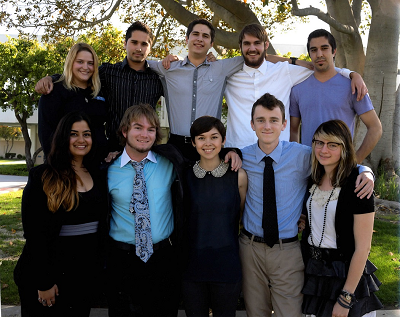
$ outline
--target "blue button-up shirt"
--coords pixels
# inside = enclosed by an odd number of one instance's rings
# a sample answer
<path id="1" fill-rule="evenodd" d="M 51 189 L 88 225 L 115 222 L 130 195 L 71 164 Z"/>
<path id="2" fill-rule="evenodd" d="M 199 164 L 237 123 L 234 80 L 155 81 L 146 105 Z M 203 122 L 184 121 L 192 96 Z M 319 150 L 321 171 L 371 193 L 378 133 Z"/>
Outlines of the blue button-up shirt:
<path id="1" fill-rule="evenodd" d="M 169 237 L 174 229 L 171 190 L 171 186 L 176 177 L 176 173 L 171 162 L 163 156 L 150 151 L 147 156 L 149 160 L 143 168 L 148 196 L 152 236 L 153 244 L 157 243 Z M 111 164 L 108 170 L 108 182 L 109 192 L 111 196 L 111 209 L 110 230 L 109 234 L 114 240 L 132 244 L 135 244 L 135 215 L 129 212 L 129 207 L 133 191 L 133 183 L 136 172 L 130 162 L 130 158 L 124 149 L 123 154 Z"/>
<path id="2" fill-rule="evenodd" d="M 281 141 L 273 152 L 267 155 L 258 147 L 258 142 L 242 149 L 243 160 L 243 164 L 242 168 L 247 172 L 248 178 L 248 188 L 247 192 L 243 218 L 243 224 L 245 229 L 256 236 L 263 237 L 264 234 L 262 226 L 263 206 L 263 176 L 265 164 L 263 160 L 264 156 L 269 156 L 274 160 L 273 166 L 275 177 L 275 186 L 279 236 L 280 239 L 290 238 L 296 236 L 298 232 L 298 228 L 297 223 L 301 215 L 303 202 L 307 186 L 307 180 L 311 171 L 310 163 L 311 153 L 311 148 L 294 142 Z"/>

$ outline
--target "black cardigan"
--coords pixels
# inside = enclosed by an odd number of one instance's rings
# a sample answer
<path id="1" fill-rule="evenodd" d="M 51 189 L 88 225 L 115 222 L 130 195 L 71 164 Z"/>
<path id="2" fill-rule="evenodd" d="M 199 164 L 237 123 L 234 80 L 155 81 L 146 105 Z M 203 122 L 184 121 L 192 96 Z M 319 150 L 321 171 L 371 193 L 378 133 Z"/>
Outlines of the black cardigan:
<path id="1" fill-rule="evenodd" d="M 359 174 L 358 168 L 354 168 L 341 189 L 338 199 L 335 218 L 335 225 L 337 249 L 342 251 L 341 254 L 345 260 L 351 260 L 352 257 L 355 250 L 355 242 L 353 229 L 354 223 L 354 215 L 374 212 L 374 199 L 372 195 L 369 199 L 365 198 L 361 199 L 357 197 L 357 193 L 354 193 L 356 179 Z M 304 251 L 308 249 L 308 237 L 310 233 L 309 223 L 306 219 L 306 226 L 302 236 L 302 242 L 303 256 L 306 255 Z M 308 185 L 308 188 L 304 199 L 303 208 L 303 214 L 308 215 L 307 208 L 307 200 L 310 195 L 309 189 L 313 183 L 310 178 Z"/>
<path id="2" fill-rule="evenodd" d="M 25 283 L 27 278 L 34 285 L 35 289 L 44 291 L 50 289 L 55 283 L 55 276 L 58 269 L 54 263 L 58 238 L 66 213 L 62 207 L 54 213 L 49 210 L 47 206 L 47 196 L 43 190 L 42 176 L 48 165 L 44 164 L 33 168 L 30 171 L 28 181 L 23 193 L 21 207 L 22 224 L 26 241 L 25 245 L 14 272 L 14 279 L 17 285 Z M 91 176 L 105 196 L 106 184 L 105 179 L 98 173 L 91 171 Z M 106 230 L 106 207 L 101 211 L 99 226 L 98 230 L 102 238 Z"/>

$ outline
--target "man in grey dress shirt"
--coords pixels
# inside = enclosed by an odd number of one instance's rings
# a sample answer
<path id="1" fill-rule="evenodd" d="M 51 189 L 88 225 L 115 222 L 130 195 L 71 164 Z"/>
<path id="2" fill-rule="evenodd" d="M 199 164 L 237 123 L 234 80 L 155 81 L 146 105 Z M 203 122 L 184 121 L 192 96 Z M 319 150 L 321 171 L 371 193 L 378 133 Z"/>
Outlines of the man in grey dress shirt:
<path id="1" fill-rule="evenodd" d="M 160 75 L 163 84 L 168 114 L 169 123 L 171 132 L 169 142 L 177 146 L 187 158 L 195 160 L 198 156 L 191 143 L 190 134 L 190 128 L 194 120 L 201 116 L 208 115 L 221 118 L 221 106 L 227 78 L 242 68 L 243 62 L 243 57 L 238 57 L 211 62 L 207 61 L 207 54 L 214 42 L 215 30 L 211 23 L 204 19 L 198 19 L 191 22 L 188 26 L 186 37 L 186 41 L 188 48 L 188 56 L 183 60 L 170 64 L 170 69 L 165 69 L 161 61 L 148 61 L 151 69 Z"/>

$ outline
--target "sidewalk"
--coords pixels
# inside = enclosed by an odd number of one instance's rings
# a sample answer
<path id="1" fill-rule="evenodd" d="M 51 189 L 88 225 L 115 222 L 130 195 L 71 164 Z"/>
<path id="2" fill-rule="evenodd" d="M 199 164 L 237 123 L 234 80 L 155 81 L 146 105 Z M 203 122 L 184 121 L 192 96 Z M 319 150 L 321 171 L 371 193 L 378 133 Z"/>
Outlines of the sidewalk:
<path id="1" fill-rule="evenodd" d="M 1 317 L 20 317 L 20 307 L 18 306 L 12 306 L 2 305 L 1 308 Z M 379 317 L 399 317 L 400 315 L 400 310 L 378 310 L 376 316 Z M 108 313 L 107 309 L 103 308 L 92 308 L 91 312 L 90 317 L 108 317 Z M 237 311 L 236 316 L 239 317 L 246 317 L 246 312 L 244 311 Z M 178 315 L 178 317 L 184 317 L 186 316 L 184 311 L 183 310 L 179 310 Z"/>
<path id="2" fill-rule="evenodd" d="M 24 188 L 28 179 L 28 177 L 26 176 L 22 176 L 4 175 L 0 175 L 0 194 L 18 190 Z"/>

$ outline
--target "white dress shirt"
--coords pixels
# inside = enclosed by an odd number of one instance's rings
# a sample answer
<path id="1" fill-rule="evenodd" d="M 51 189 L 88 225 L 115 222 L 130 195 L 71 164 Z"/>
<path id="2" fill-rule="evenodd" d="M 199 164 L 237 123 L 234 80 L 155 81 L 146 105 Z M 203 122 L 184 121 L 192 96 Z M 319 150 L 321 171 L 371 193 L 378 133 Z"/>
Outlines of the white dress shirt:
<path id="1" fill-rule="evenodd" d="M 285 115 L 287 122 L 287 126 L 280 136 L 280 140 L 289 141 L 290 133 L 290 117 L 289 112 L 290 98 L 290 93 L 293 86 L 303 81 L 310 76 L 314 72 L 306 68 L 290 64 L 286 62 L 273 63 L 265 61 L 259 68 L 253 68 L 244 64 L 243 69 L 228 78 L 225 93 L 228 109 L 226 147 L 233 147 L 242 148 L 257 142 L 257 137 L 250 124 L 251 118 L 251 110 L 254 102 L 264 94 L 269 93 L 273 95 L 278 99 L 282 101 L 285 106 Z M 340 74 L 348 78 L 350 74 L 349 70 L 335 68 Z"/>

